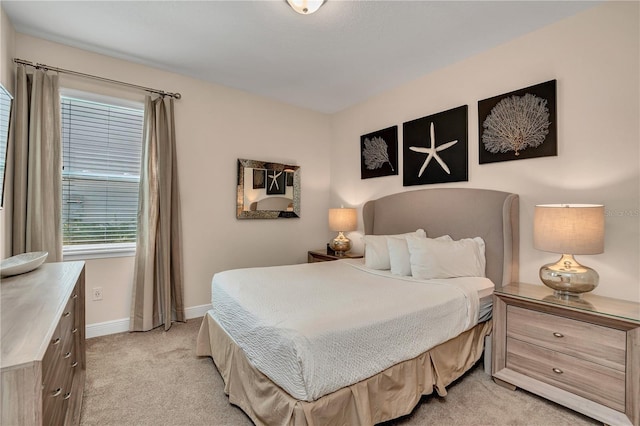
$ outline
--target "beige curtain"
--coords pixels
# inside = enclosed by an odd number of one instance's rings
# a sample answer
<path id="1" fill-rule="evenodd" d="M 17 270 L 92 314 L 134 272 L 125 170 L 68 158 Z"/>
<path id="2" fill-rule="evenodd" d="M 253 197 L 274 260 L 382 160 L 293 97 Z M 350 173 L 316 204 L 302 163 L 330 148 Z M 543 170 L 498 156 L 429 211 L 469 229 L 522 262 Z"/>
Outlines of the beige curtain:
<path id="1" fill-rule="evenodd" d="M 45 251 L 49 253 L 47 262 L 62 261 L 62 224 L 61 219 L 62 197 L 62 172 L 59 87 L 57 75 L 49 75 L 46 70 L 36 69 L 33 74 L 28 75 L 24 65 L 17 65 L 17 71 L 15 105 L 15 124 L 13 157 L 12 224 L 13 235 L 12 242 L 12 254 L 17 254 L 36 251 Z"/>
<path id="2" fill-rule="evenodd" d="M 146 331 L 164 324 L 165 331 L 170 328 L 172 320 L 184 321 L 182 258 L 180 204 L 178 188 L 174 122 L 174 102 L 172 97 L 167 102 L 161 96 L 153 101 L 148 95 L 145 102 L 144 135 L 139 197 L 137 240 L 133 290 L 130 320 L 130 331 Z"/>

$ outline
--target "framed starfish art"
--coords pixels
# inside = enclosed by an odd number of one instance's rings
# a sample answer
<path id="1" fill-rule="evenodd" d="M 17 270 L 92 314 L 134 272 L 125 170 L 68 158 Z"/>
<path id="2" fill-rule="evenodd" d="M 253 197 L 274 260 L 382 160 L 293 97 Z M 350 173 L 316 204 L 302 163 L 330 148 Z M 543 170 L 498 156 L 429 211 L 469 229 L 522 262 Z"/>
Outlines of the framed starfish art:
<path id="1" fill-rule="evenodd" d="M 430 184 L 464 181 L 468 181 L 468 106 L 464 105 L 453 109 L 403 123 L 403 186 Z"/>
<path id="2" fill-rule="evenodd" d="M 285 172 L 276 170 L 267 170 L 266 191 L 266 195 L 286 194 L 286 189 Z"/>

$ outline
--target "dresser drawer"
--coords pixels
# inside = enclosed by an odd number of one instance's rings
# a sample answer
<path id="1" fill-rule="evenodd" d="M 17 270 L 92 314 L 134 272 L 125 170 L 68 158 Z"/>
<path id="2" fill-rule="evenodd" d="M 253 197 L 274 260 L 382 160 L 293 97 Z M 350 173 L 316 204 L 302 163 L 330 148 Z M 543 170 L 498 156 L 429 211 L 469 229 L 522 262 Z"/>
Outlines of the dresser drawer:
<path id="1" fill-rule="evenodd" d="M 58 324 L 54 331 L 52 338 L 49 342 L 42 361 L 42 377 L 43 383 L 47 382 L 51 382 L 53 374 L 56 370 L 57 364 L 62 348 L 62 340 L 60 332 L 60 324 Z"/>
<path id="2" fill-rule="evenodd" d="M 625 373 L 621 371 L 555 351 L 511 338 L 507 338 L 506 367 L 546 383 L 619 411 L 624 412 L 625 408 Z"/>
<path id="3" fill-rule="evenodd" d="M 62 381 L 60 369 L 63 340 L 60 333 L 60 325 L 59 323 L 53 334 L 52 340 L 50 341 L 42 362 L 42 398 L 43 420 L 46 424 L 51 419 L 56 418 L 58 412 L 62 410 L 62 405 L 58 402 L 62 399 L 58 396 L 62 391 L 61 387 L 56 385 Z M 60 392 L 56 396 L 56 390 L 60 387 Z"/>
<path id="4" fill-rule="evenodd" d="M 626 360 L 626 332 L 619 330 L 536 311 L 509 305 L 507 309 L 507 336 L 516 339 L 544 347 L 548 349 L 570 355 L 624 372 Z"/>
<path id="5" fill-rule="evenodd" d="M 60 320 L 60 331 L 62 335 L 65 339 L 71 336 L 73 328 L 75 328 L 76 324 L 76 312 L 75 305 L 76 299 L 72 296 L 68 301 L 62 313 Z"/>
<path id="6" fill-rule="evenodd" d="M 64 331 L 61 335 L 63 340 L 62 344 L 60 357 L 67 358 L 74 354 L 75 342 L 75 335 L 73 332 L 74 326 L 73 321 L 73 317 L 65 320 L 61 321 L 61 327 Z"/>
<path id="7" fill-rule="evenodd" d="M 63 391 L 61 397 L 62 398 L 63 410 L 65 416 L 69 414 L 68 410 L 69 404 L 72 399 L 73 395 L 73 386 L 74 374 L 76 370 L 72 366 L 72 357 L 71 357 L 64 360 L 62 369 L 64 372 Z"/>

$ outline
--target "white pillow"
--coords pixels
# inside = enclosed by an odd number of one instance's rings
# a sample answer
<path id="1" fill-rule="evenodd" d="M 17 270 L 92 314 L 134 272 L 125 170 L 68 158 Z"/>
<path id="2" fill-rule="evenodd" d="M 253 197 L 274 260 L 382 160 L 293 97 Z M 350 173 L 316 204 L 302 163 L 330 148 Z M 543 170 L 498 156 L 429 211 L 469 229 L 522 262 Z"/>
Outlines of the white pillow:
<path id="1" fill-rule="evenodd" d="M 411 271 L 410 254 L 407 242 L 407 236 L 401 236 L 399 237 L 388 237 L 387 240 L 390 262 L 391 273 L 396 275 L 405 276 L 411 276 Z M 448 235 L 435 238 L 438 240 L 443 240 L 450 241 L 453 239 Z"/>
<path id="2" fill-rule="evenodd" d="M 434 239 L 407 237 L 407 242 L 410 255 L 411 272 L 414 278 L 423 279 L 464 277 L 485 277 L 485 244 L 481 237 L 463 239 L 454 241 L 438 240 Z"/>
<path id="3" fill-rule="evenodd" d="M 401 237 L 409 235 L 419 238 L 426 238 L 426 233 L 423 229 L 419 229 L 414 232 L 405 234 L 387 235 L 366 235 L 363 237 L 365 245 L 365 266 L 369 268 L 380 270 L 389 270 L 391 266 L 390 264 L 389 251 L 387 243 L 387 239 L 391 237 Z"/>

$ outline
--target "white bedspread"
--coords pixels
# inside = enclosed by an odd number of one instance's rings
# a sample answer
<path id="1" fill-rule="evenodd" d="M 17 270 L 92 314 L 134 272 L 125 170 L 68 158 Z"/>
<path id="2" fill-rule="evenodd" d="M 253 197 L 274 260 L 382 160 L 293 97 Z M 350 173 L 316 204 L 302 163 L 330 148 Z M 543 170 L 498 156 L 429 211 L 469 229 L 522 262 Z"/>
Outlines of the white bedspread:
<path id="1" fill-rule="evenodd" d="M 215 274 L 212 283 L 212 315 L 229 335 L 244 351 L 252 364 L 296 399 L 310 401 L 371 376 L 395 364 L 414 357 L 476 325 L 478 317 L 478 291 L 494 286 L 488 278 L 465 278 L 430 280 L 416 280 L 410 277 L 397 277 L 390 274 L 365 268 L 360 260 L 336 261 L 285 266 L 231 270 Z"/>

